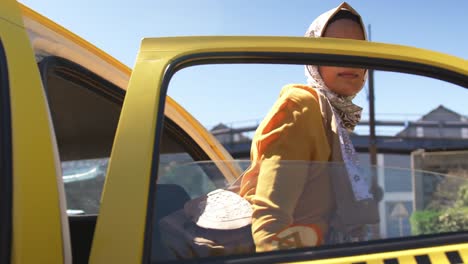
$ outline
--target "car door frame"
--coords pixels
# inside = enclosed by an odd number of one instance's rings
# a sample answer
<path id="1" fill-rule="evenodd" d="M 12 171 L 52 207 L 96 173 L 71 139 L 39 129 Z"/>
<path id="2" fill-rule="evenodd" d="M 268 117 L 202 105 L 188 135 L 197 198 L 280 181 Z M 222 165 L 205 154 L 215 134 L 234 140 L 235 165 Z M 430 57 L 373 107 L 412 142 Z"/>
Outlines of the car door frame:
<path id="1" fill-rule="evenodd" d="M 195 65 L 219 63 L 271 63 L 339 65 L 356 66 L 413 73 L 445 80 L 467 87 L 468 69 L 464 60 L 448 55 L 410 47 L 354 40 L 334 39 L 316 39 L 293 37 L 178 37 L 171 38 L 143 39 L 141 46 L 129 84 L 111 156 L 111 160 L 102 198 L 101 209 L 96 228 L 91 254 L 90 263 L 114 262 L 119 263 L 145 263 L 149 261 L 150 239 L 152 231 L 151 219 L 155 192 L 155 183 L 157 179 L 160 137 L 162 127 L 164 107 L 168 83 L 174 73 L 183 68 Z M 378 252 L 362 245 L 346 248 L 340 247 L 306 254 L 302 251 L 260 254 L 243 259 L 248 262 L 261 261 L 265 259 L 286 261 L 307 260 L 349 256 L 363 253 L 376 254 L 380 252 L 402 250 L 402 246 L 390 244 L 381 246 Z M 424 240 L 399 244 L 414 247 L 431 247 L 462 242 L 468 240 L 468 233 L 441 238 Z M 145 116 L 145 123 L 140 119 Z"/>
<path id="2" fill-rule="evenodd" d="M 6 63 L 6 58 L 3 44 L 0 39 L 0 215 L 2 216 L 0 219 L 0 263 L 9 263 L 11 256 L 12 202 L 13 175 L 12 168 L 11 123 L 11 115 L 9 89 L 8 70 Z"/>
<path id="3" fill-rule="evenodd" d="M 5 0 L 0 3 L 0 35 L 4 56 L 2 71 L 7 71 L 7 78 L 2 78 L 2 104 L 7 100 L 8 104 L 2 105 L 2 110 L 9 113 L 2 113 L 4 130 L 3 137 L 3 155 L 6 151 L 6 171 L 10 170 L 10 178 L 3 181 L 10 185 L 1 188 L 9 190 L 10 202 L 3 207 L 10 211 L 10 215 L 1 215 L 10 219 L 5 220 L 9 225 L 9 234 L 2 234 L 2 246 L 8 247 L 2 257 L 2 263 L 18 262 L 25 263 L 70 263 L 71 259 L 68 226 L 65 210 L 65 204 L 62 179 L 58 159 L 55 138 L 48 108 L 33 50 L 24 26 L 19 5 L 16 0 Z"/>

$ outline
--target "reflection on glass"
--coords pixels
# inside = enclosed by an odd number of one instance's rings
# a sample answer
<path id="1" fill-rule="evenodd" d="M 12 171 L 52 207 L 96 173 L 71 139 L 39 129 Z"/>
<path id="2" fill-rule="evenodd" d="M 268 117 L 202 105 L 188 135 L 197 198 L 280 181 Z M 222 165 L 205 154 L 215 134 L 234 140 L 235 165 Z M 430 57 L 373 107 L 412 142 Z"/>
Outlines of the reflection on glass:
<path id="1" fill-rule="evenodd" d="M 408 169 L 360 166 L 358 173 L 370 182 L 374 176 L 380 179 L 396 177 L 412 183 L 406 190 L 399 192 L 380 187 L 371 191 L 378 200 L 377 221 L 370 215 L 356 215 L 356 211 L 336 209 L 337 200 L 346 186 L 332 186 L 332 196 L 313 200 L 309 194 L 320 177 L 332 182 L 346 173 L 345 164 L 326 162 L 276 161 L 265 161 L 261 164 L 252 164 L 248 161 L 225 161 L 173 163 L 167 170 L 172 176 L 182 178 L 190 171 L 212 179 L 222 179 L 223 175 L 218 168 L 222 165 L 240 168 L 244 171 L 236 181 L 226 183 L 223 188 L 211 189 L 203 195 L 193 198 L 188 195 L 186 189 L 175 182 L 168 188 L 167 184 L 158 184 L 155 211 L 153 245 L 153 259 L 160 260 L 194 258 L 218 255 L 225 255 L 251 253 L 258 247 L 255 229 L 252 224 L 253 209 L 263 206 L 261 201 L 253 201 L 246 199 L 248 195 L 241 195 L 244 184 L 253 168 L 267 170 L 273 166 L 280 166 L 281 170 L 276 177 L 281 177 L 293 187 L 295 182 L 305 182 L 300 188 L 289 190 L 299 199 L 312 199 L 296 201 L 303 208 L 296 208 L 290 212 L 291 219 L 274 219 L 285 226 L 271 226 L 276 230 L 274 235 L 268 238 L 273 251 L 334 244 L 339 243 L 330 234 L 337 225 L 334 214 L 340 212 L 343 225 L 359 226 L 361 239 L 354 242 L 462 231 L 468 231 L 468 178 L 464 177 L 467 171 L 459 171 L 459 176 Z M 314 209 L 324 204 L 334 205 L 318 219 Z M 262 214 L 253 217 L 271 217 L 282 213 L 283 208 L 277 208 L 277 211 L 268 211 L 269 216 Z M 286 207 L 291 197 L 282 196 L 274 201 Z M 356 232 L 356 228 L 349 228 L 350 232 Z M 257 232 L 264 232 L 260 226 Z"/>
<path id="2" fill-rule="evenodd" d="M 70 215 L 97 214 L 99 210 L 100 198 L 105 179 L 106 172 L 108 165 L 109 158 L 101 158 L 97 159 L 75 160 L 61 162 L 63 179 L 65 189 L 67 204 L 67 213 Z"/>
<path id="3" fill-rule="evenodd" d="M 195 198 L 216 189 L 216 186 L 223 186 L 225 181 L 218 183 L 213 182 L 215 179 L 210 178 L 204 170 L 200 167 L 192 166 L 183 172 L 181 167 L 175 174 L 173 167 L 178 165 L 176 164 L 189 163 L 194 161 L 187 153 L 178 153 L 176 154 L 164 154 L 160 155 L 160 159 L 158 175 L 158 184 L 175 184 L 179 185 L 185 189 L 191 198 Z"/>

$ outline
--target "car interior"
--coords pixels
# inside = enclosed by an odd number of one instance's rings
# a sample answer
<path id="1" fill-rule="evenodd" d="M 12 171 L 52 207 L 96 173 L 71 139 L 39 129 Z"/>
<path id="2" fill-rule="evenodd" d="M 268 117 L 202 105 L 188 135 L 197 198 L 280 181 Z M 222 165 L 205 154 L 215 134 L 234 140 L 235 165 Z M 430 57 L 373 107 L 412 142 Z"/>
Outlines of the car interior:
<path id="1" fill-rule="evenodd" d="M 50 56 L 43 59 L 38 63 L 51 114 L 57 141 L 60 158 L 63 167 L 64 162 L 89 160 L 110 157 L 111 150 L 123 102 L 125 91 L 77 64 L 62 58 Z M 67 202 L 67 209 L 74 211 L 79 208 L 78 213 L 68 213 L 72 249 L 73 263 L 87 263 L 89 256 L 99 208 L 100 197 L 104 183 L 107 166 L 106 165 L 98 176 L 89 179 L 65 182 L 65 187 Z M 209 158 L 175 122 L 165 117 L 160 154 L 180 153 L 186 152 L 194 160 L 205 160 Z M 185 189 L 175 184 L 158 184 L 156 188 L 155 210 L 154 221 L 158 221 L 165 216 L 177 210 L 182 209 L 185 202 L 191 198 Z M 153 235 L 153 249 L 159 251 L 158 255 L 164 255 L 157 229 Z"/>

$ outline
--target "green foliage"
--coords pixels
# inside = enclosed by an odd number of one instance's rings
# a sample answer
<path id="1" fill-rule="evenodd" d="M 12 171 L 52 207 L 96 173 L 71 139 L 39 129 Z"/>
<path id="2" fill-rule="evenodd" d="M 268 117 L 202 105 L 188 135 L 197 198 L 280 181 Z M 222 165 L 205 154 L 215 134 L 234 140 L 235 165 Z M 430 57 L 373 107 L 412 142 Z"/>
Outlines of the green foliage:
<path id="1" fill-rule="evenodd" d="M 431 202 L 427 205 L 426 209 L 439 211 L 453 207 L 458 197 L 458 190 L 460 190 L 460 186 L 464 180 L 459 178 L 446 177 L 448 178 L 438 179 L 437 181 L 436 188 L 428 198 Z"/>
<path id="2" fill-rule="evenodd" d="M 456 207 L 447 210 L 439 216 L 438 221 L 439 225 L 438 228 L 438 232 L 454 232 L 459 231 L 468 230 L 468 207 Z"/>
<path id="3" fill-rule="evenodd" d="M 434 233 L 438 226 L 438 221 L 440 214 L 441 213 L 437 211 L 426 210 L 422 211 L 417 211 L 413 213 L 410 219 L 412 230 L 413 235 L 431 234 Z"/>
<path id="4" fill-rule="evenodd" d="M 458 192 L 458 198 L 455 204 L 455 207 L 468 207 L 468 184 L 462 186 Z"/>
<path id="5" fill-rule="evenodd" d="M 468 184 L 459 188 L 457 193 L 455 202 L 453 207 L 439 210 L 426 210 L 414 212 L 411 217 L 410 220 L 413 235 L 430 234 L 448 232 L 452 232 L 468 230 Z"/>

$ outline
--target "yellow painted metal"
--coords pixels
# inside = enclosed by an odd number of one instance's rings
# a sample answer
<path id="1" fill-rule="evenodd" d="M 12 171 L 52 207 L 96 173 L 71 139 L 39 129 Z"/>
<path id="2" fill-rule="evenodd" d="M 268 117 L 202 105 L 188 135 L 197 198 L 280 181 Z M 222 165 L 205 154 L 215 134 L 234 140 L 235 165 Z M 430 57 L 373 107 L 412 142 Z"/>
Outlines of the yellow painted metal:
<path id="1" fill-rule="evenodd" d="M 90 263 L 141 263 L 149 186 L 149 179 L 152 167 L 153 145 L 155 137 L 156 117 L 158 111 L 159 103 L 157 99 L 160 95 L 160 84 L 165 68 L 165 62 L 156 60 L 146 60 L 140 56 L 130 80 L 117 131 L 101 202 L 100 214 L 96 227 L 90 259 Z"/>
<path id="2" fill-rule="evenodd" d="M 96 229 L 90 261 L 94 263 L 110 262 L 117 263 L 134 263 L 142 260 L 147 204 L 150 182 L 155 127 L 161 123 L 157 118 L 162 79 L 169 65 L 184 56 L 203 53 L 210 58 L 221 58 L 226 55 L 215 53 L 224 52 L 280 52 L 334 54 L 398 60 L 423 63 L 443 68 L 464 74 L 468 73 L 467 61 L 452 56 L 414 48 L 376 43 L 368 43 L 359 41 L 323 39 L 321 40 L 292 37 L 183 37 L 173 38 L 147 39 L 143 40 L 134 71 L 131 77 L 113 149 L 101 205 L 101 210 Z M 327 260 L 319 263 L 340 263 L 364 259 L 363 257 L 355 257 L 334 262 Z M 366 260 L 380 262 L 382 255 L 373 255 L 374 257 Z M 392 255 L 401 256 L 406 254 L 393 252 Z"/>
<path id="3" fill-rule="evenodd" d="M 468 263 L 468 247 L 460 247 L 462 248 L 458 249 L 461 257 L 463 261 L 463 263 Z"/>
<path id="4" fill-rule="evenodd" d="M 5 22 L 9 23 L 14 24 L 21 27 L 22 25 L 22 21 L 21 14 L 18 10 L 18 3 L 15 1 L 10 0 L 6 0 L 1 2 L 0 18 Z"/>
<path id="5" fill-rule="evenodd" d="M 180 37 L 154 38 L 144 39 L 140 53 L 148 53 L 147 57 L 157 59 L 166 54 L 176 54 L 173 59 L 186 55 L 200 53 L 233 52 L 239 51 L 246 52 L 279 52 L 302 53 L 333 54 L 368 57 L 372 58 L 391 59 L 426 64 L 443 68 L 463 74 L 468 74 L 468 61 L 457 57 L 433 51 L 413 47 L 355 40 L 331 38 L 324 38 L 318 39 L 299 37 L 238 37 L 234 36 L 218 37 L 202 36 L 204 37 Z"/>
<path id="6" fill-rule="evenodd" d="M 443 264 L 451 264 L 448 259 L 446 255 L 445 256 L 445 252 L 441 251 L 430 252 L 430 258 L 432 263 Z"/>
<path id="7" fill-rule="evenodd" d="M 386 264 L 382 261 L 384 260 L 378 259 L 372 259 L 367 261 L 366 260 L 366 264 Z M 353 263 L 351 262 L 350 262 L 348 263 Z"/>
<path id="8" fill-rule="evenodd" d="M 417 263 L 414 256 L 428 255 L 432 262 L 439 264 L 450 263 L 444 252 L 468 250 L 468 243 L 461 243 L 463 244 L 447 245 L 448 246 L 431 247 L 409 250 L 394 251 L 382 253 L 371 254 L 329 259 L 321 260 L 306 261 L 296 262 L 290 262 L 293 263 L 322 264 L 337 264 L 358 263 L 363 262 L 368 264 L 381 263 L 383 264 L 385 259 L 391 259 L 396 258 L 400 261 L 398 262 L 407 264 Z M 464 258 L 465 262 L 467 260 Z"/>
<path id="9" fill-rule="evenodd" d="M 398 258 L 399 262 L 403 264 L 403 263 L 406 264 L 417 264 L 416 259 L 415 260 L 414 256 L 407 255 L 403 255 Z"/>
<path id="10" fill-rule="evenodd" d="M 0 37 L 6 52 L 9 81 L 12 125 L 13 169 L 13 226 L 12 263 L 64 263 L 61 215 L 57 178 L 58 172 L 56 168 L 54 142 L 50 120 L 45 97 L 34 56 L 28 37 L 22 25 L 22 20 L 20 10 L 15 0 L 2 0 L 0 4 Z"/>
<path id="11" fill-rule="evenodd" d="M 20 3 L 18 3 L 20 6 L 22 15 L 29 17 L 33 19 L 39 23 L 49 28 L 55 32 L 63 36 L 69 40 L 81 46 L 85 49 L 92 52 L 107 62 L 111 64 L 115 67 L 130 74 L 130 68 L 129 68 L 121 62 L 95 46 L 77 35 L 58 24 L 36 12 L 28 7 Z"/>

